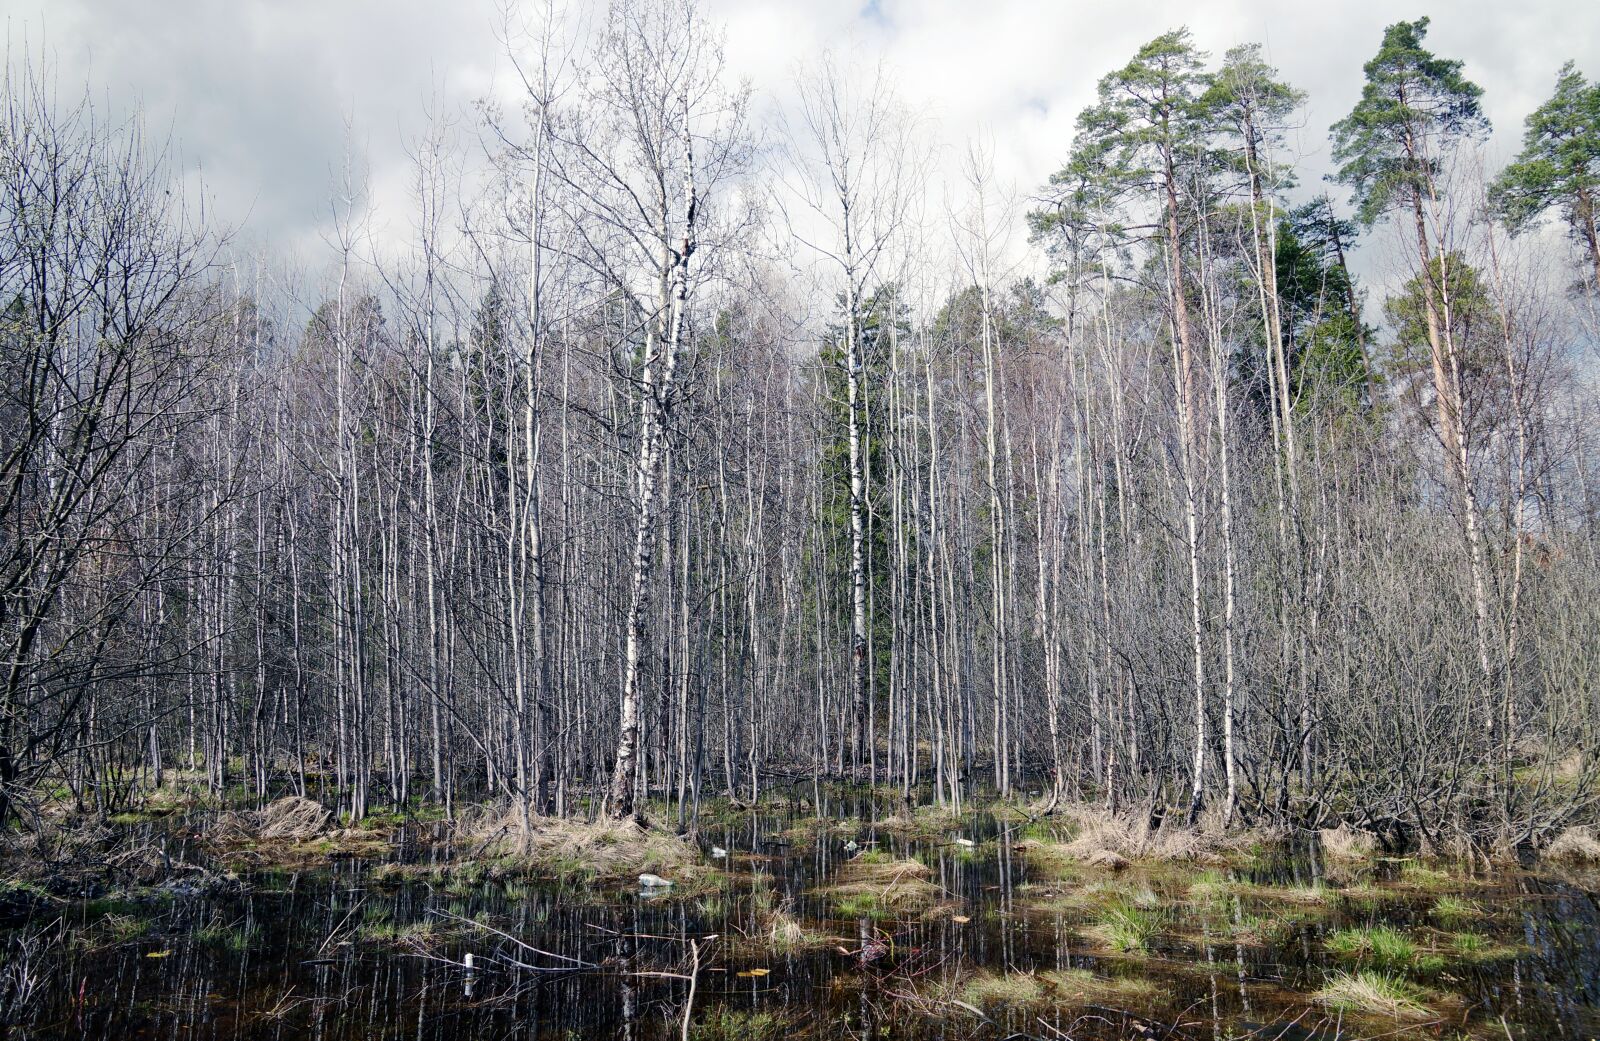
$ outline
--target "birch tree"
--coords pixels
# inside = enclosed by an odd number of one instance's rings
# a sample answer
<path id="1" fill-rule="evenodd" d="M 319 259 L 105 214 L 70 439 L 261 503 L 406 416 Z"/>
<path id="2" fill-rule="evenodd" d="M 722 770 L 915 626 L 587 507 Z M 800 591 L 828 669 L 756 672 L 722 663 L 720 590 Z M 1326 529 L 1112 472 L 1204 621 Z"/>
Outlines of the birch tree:
<path id="1" fill-rule="evenodd" d="M 691 0 L 617 0 L 590 58 L 592 76 L 578 111 L 562 129 L 567 145 L 555 172 L 579 197 L 578 231 L 586 263 L 627 304 L 627 339 L 616 346 L 634 357 L 623 357 L 634 402 L 633 473 L 630 481 L 634 518 L 623 642 L 618 740 L 607 800 L 610 814 L 621 819 L 634 813 L 640 744 L 644 658 L 660 518 L 667 508 L 662 501 L 662 469 L 671 447 L 679 359 L 686 337 L 692 334 L 691 303 L 714 269 L 715 253 L 728 244 L 729 227 L 738 224 L 736 200 L 717 197 L 732 188 L 746 161 L 746 91 L 725 86 L 720 37 Z"/>

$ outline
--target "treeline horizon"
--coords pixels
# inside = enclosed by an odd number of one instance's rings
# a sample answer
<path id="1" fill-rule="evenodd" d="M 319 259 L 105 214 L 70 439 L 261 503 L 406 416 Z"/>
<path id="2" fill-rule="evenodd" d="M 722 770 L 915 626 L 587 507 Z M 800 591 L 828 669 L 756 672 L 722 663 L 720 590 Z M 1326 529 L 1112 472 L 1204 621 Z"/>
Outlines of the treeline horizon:
<path id="1" fill-rule="evenodd" d="M 467 142 L 437 119 L 415 144 L 409 242 L 371 250 L 353 173 L 336 187 L 330 289 L 301 321 L 294 300 L 185 207 L 165 150 L 50 88 L 47 69 L 13 61 L 0 101 L 0 827 L 35 828 L 51 803 L 114 813 L 186 770 L 217 794 L 314 795 L 357 820 L 374 809 L 503 799 L 521 815 L 631 814 L 660 799 L 684 826 L 710 796 L 755 801 L 773 781 L 850 779 L 958 809 L 981 797 L 1087 801 L 1193 825 L 1357 826 L 1434 849 L 1532 850 L 1595 815 L 1600 727 L 1600 543 L 1594 366 L 1600 330 L 1600 88 L 1568 62 L 1506 167 L 1484 170 L 1478 146 L 1489 130 L 1469 68 L 1427 49 L 1427 18 L 1374 30 L 1360 101 L 1328 131 L 1337 170 L 1323 192 L 1299 182 L 1284 139 L 1306 100 L 1250 43 L 1210 56 L 1176 29 L 1108 65 L 1055 174 L 1020 206 L 1006 197 L 981 146 L 967 147 L 954 202 L 932 220 L 930 147 L 884 72 L 820 60 L 798 76 L 795 110 L 767 126 L 723 67 L 720 32 L 690 0 L 614 0 L 606 24 L 576 53 L 548 10 L 510 37 L 523 104 L 474 109 L 491 161 L 468 175 Z M 1390 291 L 1374 299 L 1351 265 L 1364 252 Z M 1018 275 L 1021 235 L 1049 274 Z"/>

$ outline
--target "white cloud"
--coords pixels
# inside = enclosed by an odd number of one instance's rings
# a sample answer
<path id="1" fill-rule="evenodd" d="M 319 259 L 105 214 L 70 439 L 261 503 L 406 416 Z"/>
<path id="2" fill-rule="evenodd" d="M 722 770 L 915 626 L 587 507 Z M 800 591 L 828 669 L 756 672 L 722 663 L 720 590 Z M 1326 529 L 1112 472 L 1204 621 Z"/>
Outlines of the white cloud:
<path id="1" fill-rule="evenodd" d="M 330 190 L 346 149 L 345 117 L 354 120 L 354 140 L 370 159 L 373 197 L 381 211 L 404 209 L 407 143 L 422 131 L 430 97 L 452 112 L 510 80 L 496 37 L 497 0 L 410 0 L 10 0 L 8 32 L 13 53 L 46 46 L 64 86 L 86 81 L 115 108 L 141 103 L 153 127 L 172 131 L 185 165 L 201 169 L 222 215 L 281 247 L 314 251 L 328 220 Z M 786 105 L 796 65 L 828 48 L 870 63 L 881 51 L 909 104 L 923 112 L 947 148 L 947 173 L 964 141 L 977 135 L 993 143 L 997 173 L 1024 195 L 1035 190 L 1066 156 L 1076 112 L 1092 97 L 1097 79 L 1157 33 L 1187 22 L 1200 45 L 1218 55 L 1236 42 L 1261 41 L 1288 80 L 1310 93 L 1305 126 L 1293 142 L 1306 158 L 1303 179 L 1314 182 L 1327 166 L 1326 126 L 1349 109 L 1359 90 L 1362 63 L 1374 52 L 1385 23 L 1428 11 L 1397 11 L 1381 0 L 1295 6 L 1261 0 L 1135 0 L 1113 5 L 1051 0 L 819 0 L 708 0 L 711 14 L 726 25 L 730 70 L 750 80 L 768 107 Z M 1573 56 L 1600 77 L 1600 4 L 1555 0 L 1525 0 L 1514 5 L 1473 0 L 1435 6 L 1430 43 L 1438 52 L 1465 60 L 1467 74 L 1486 89 L 1485 105 L 1497 128 L 1490 158 L 1502 159 L 1516 147 L 1523 116 L 1549 92 L 1561 61 Z M 601 17 L 599 2 L 574 2 L 586 17 Z M 401 212 L 382 219 L 398 230 L 410 226 Z"/>

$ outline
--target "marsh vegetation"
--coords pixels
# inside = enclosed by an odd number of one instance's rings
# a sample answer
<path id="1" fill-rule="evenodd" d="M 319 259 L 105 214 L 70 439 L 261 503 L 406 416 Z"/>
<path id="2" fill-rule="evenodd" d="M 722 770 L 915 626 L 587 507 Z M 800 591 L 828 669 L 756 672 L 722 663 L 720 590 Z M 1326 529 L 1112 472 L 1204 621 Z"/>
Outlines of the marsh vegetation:
<path id="1" fill-rule="evenodd" d="M 549 822 L 552 835 L 485 856 L 483 824 L 413 843 L 396 830 L 312 866 L 294 851 L 270 868 L 205 839 L 208 826 L 240 827 L 216 814 L 120 825 L 123 845 L 153 844 L 196 868 L 151 885 L 71 879 L 106 891 L 85 899 L 61 879 L 8 886 L 0 942 L 8 952 L 0 1009 L 15 1037 L 42 1040 L 151 1033 L 241 1041 L 317 1033 L 326 1038 L 501 1036 L 533 1039 L 599 1037 L 692 1038 L 1131 1038 L 1534 1038 L 1593 1030 L 1600 929 L 1589 875 L 1553 864 L 1530 868 L 1329 855 L 1314 835 L 1190 836 L 1151 846 L 1145 856 L 1109 864 L 1084 841 L 1115 826 L 1032 817 L 1014 803 L 940 819 L 945 827 L 908 829 L 901 802 L 840 788 L 804 813 L 794 792 L 708 818 L 696 838 Z M 636 868 L 648 862 L 676 885 L 641 887 Z"/>

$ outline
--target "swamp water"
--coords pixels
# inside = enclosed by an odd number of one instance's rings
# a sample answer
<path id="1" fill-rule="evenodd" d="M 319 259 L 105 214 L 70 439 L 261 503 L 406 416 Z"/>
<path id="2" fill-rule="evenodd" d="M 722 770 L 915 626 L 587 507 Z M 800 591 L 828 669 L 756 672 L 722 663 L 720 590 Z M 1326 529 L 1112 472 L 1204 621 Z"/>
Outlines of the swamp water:
<path id="1" fill-rule="evenodd" d="M 0 926 L 7 974 L 33 990 L 2 1036 L 24 1039 L 414 1039 L 680 1039 L 689 974 L 695 977 L 689 1037 L 705 1041 L 822 1038 L 1347 1038 L 1370 1037 L 1592 1038 L 1600 1028 L 1600 907 L 1593 882 L 1515 871 L 1455 879 L 1403 861 L 1341 866 L 1308 853 L 1232 858 L 1227 866 L 1165 865 L 1114 872 L 1041 856 L 1041 831 L 974 815 L 940 836 L 902 837 L 860 822 L 824 830 L 768 815 L 701 830 L 704 846 L 728 849 L 727 878 L 656 893 L 633 887 L 491 882 L 470 872 L 425 883 L 375 861 L 343 861 L 311 871 L 246 875 L 244 888 L 220 894 L 176 889 L 126 901 L 86 901 Z"/>

